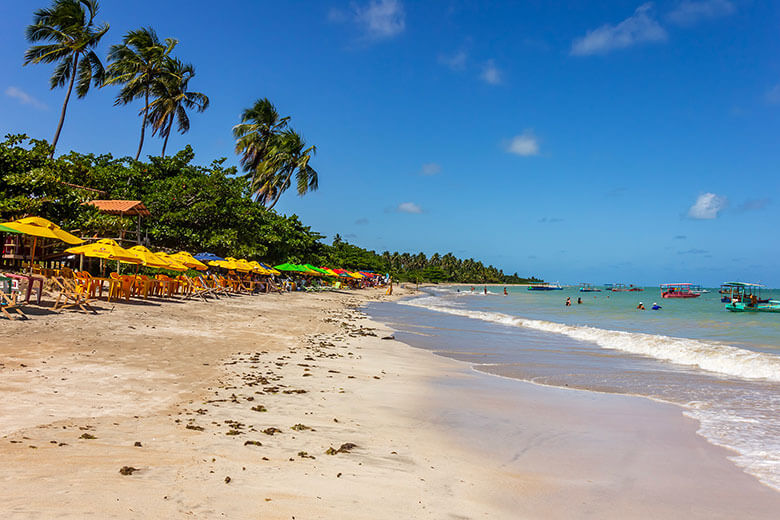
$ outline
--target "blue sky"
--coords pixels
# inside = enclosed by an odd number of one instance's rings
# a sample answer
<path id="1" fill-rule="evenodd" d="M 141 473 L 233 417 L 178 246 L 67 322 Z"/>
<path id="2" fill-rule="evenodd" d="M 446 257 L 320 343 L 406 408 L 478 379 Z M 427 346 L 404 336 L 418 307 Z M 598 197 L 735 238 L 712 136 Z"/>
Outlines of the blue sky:
<path id="1" fill-rule="evenodd" d="M 725 0 L 578 3 L 518 2 L 360 0 L 353 2 L 303 2 L 207 1 L 125 2 L 105 0 L 98 19 L 112 25 L 99 50 L 102 55 L 129 30 L 151 24 L 162 37 L 177 37 L 176 55 L 194 64 L 198 74 L 189 85 L 211 97 L 211 108 L 193 116 L 191 132 L 170 137 L 169 152 L 191 143 L 203 164 L 221 156 L 236 164 L 230 132 L 242 109 L 267 96 L 319 152 L 313 164 L 320 174 L 320 191 L 302 198 L 288 192 L 276 207 L 284 213 L 296 213 L 317 230 L 377 250 L 439 252 L 480 259 L 506 270 L 562 281 L 653 283 L 684 280 L 712 284 L 739 277 L 779 286 L 777 224 L 780 220 L 780 111 L 780 3 Z M 23 31 L 42 1 L 0 3 L 0 131 L 52 139 L 65 90 L 48 90 L 49 65 L 21 66 L 26 43 Z M 113 108 L 114 88 L 104 88 L 71 103 L 58 149 L 134 155 L 139 132 L 138 106 Z M 151 138 L 142 153 L 158 155 L 162 141 Z"/>

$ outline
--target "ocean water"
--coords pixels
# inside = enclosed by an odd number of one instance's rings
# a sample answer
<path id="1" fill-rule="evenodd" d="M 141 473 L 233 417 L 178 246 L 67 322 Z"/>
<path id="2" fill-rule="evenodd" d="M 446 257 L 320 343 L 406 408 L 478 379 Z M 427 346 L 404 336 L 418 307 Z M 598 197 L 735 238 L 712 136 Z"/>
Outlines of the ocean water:
<path id="1" fill-rule="evenodd" d="M 715 288 L 696 299 L 662 299 L 660 289 L 649 287 L 641 292 L 619 292 L 581 293 L 575 288 L 545 292 L 508 287 L 509 295 L 504 297 L 502 287 L 490 287 L 486 296 L 481 285 L 473 293 L 467 288 L 446 286 L 422 290 L 420 295 L 395 303 L 376 303 L 367 307 L 368 314 L 393 326 L 400 340 L 472 364 L 476 370 L 545 385 L 641 396 L 678 405 L 685 414 L 699 421 L 699 434 L 712 443 L 733 450 L 732 461 L 766 485 L 780 491 L 780 313 L 727 313 Z M 765 291 L 761 295 L 780 300 L 780 291 Z M 655 301 L 663 307 L 660 311 L 649 310 Z M 572 298 L 572 307 L 564 306 L 567 296 Z M 641 300 L 648 310 L 635 309 Z"/>

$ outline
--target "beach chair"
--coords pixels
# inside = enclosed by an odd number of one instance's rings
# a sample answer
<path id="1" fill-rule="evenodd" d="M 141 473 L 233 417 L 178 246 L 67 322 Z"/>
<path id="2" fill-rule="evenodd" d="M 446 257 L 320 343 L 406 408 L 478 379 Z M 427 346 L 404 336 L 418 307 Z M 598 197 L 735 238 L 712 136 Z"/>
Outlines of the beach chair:
<path id="1" fill-rule="evenodd" d="M 126 275 L 120 275 L 116 273 L 111 273 L 110 278 L 112 282 L 110 288 L 109 297 L 109 301 L 113 298 L 123 298 L 128 301 L 132 292 L 134 277 Z"/>
<path id="2" fill-rule="evenodd" d="M 178 282 L 175 280 L 167 276 L 162 274 L 157 274 L 156 278 L 158 285 L 158 295 L 164 297 L 173 297 L 177 291 L 178 287 Z"/>
<path id="3" fill-rule="evenodd" d="M 214 295 L 220 294 L 229 298 L 230 294 L 222 285 L 219 281 L 216 275 L 207 276 L 199 275 L 199 277 L 204 285 L 210 288 Z"/>
<path id="4" fill-rule="evenodd" d="M 0 312 L 10 320 L 14 317 L 7 311 L 13 311 L 18 315 L 17 318 L 22 320 L 29 319 L 20 308 L 17 301 L 18 291 L 14 291 L 14 280 L 6 276 L 0 275 Z"/>
<path id="5" fill-rule="evenodd" d="M 188 299 L 196 297 L 200 297 L 202 300 L 207 301 L 206 295 L 210 293 L 210 289 L 203 286 L 197 278 L 193 278 L 183 274 L 179 276 L 180 282 L 184 288 L 183 290 L 185 299 Z"/>
<path id="6" fill-rule="evenodd" d="M 193 283 L 195 290 L 205 297 L 210 296 L 218 300 L 217 290 L 208 285 L 208 284 L 201 274 L 197 274 L 199 276 L 191 278 L 191 282 Z"/>
<path id="7" fill-rule="evenodd" d="M 157 285 L 155 280 L 151 279 L 147 276 L 143 275 L 136 275 L 135 280 L 133 287 L 133 292 L 135 296 L 140 297 L 147 299 L 150 292 L 153 296 Z"/>
<path id="8" fill-rule="evenodd" d="M 89 303 L 91 300 L 88 284 L 84 283 L 83 279 L 80 280 L 76 278 L 71 279 L 60 276 L 51 278 L 54 288 L 59 291 L 53 307 L 53 311 L 61 311 L 67 308 L 73 307 L 77 307 L 86 312 L 97 314 L 95 310 Z"/>

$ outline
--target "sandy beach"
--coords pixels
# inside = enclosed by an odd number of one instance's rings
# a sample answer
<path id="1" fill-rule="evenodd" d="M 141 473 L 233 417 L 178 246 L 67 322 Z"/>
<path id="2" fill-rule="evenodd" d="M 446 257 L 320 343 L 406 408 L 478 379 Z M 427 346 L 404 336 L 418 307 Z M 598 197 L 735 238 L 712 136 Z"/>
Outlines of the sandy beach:
<path id="1" fill-rule="evenodd" d="M 0 369 L 0 511 L 3 518 L 535 518 L 771 518 L 780 504 L 780 495 L 738 469 L 726 457 L 730 454 L 695 435 L 697 424 L 672 407 L 643 399 L 546 388 L 478 373 L 462 363 L 403 345 L 384 325 L 368 320 L 358 309 L 364 302 L 387 298 L 382 290 L 230 297 L 210 302 L 144 302 L 99 304 L 100 315 L 42 313 L 25 322 L 0 321 L 3 336 Z"/>

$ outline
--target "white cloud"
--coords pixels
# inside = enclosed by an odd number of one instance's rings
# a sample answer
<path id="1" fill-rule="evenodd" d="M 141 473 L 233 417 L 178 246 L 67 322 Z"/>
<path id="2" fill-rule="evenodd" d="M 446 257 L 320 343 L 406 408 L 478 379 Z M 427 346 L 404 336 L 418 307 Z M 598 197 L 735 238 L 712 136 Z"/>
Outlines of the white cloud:
<path id="1" fill-rule="evenodd" d="M 575 40 L 572 45 L 571 54 L 580 56 L 598 54 L 605 54 L 613 50 L 626 48 L 640 43 L 666 41 L 667 33 L 652 16 L 652 3 L 645 3 L 637 8 L 632 16 L 615 25 L 606 24 L 596 29 L 587 32 L 585 36 Z"/>
<path id="2" fill-rule="evenodd" d="M 704 19 L 714 18 L 728 15 L 733 13 L 735 9 L 734 5 L 728 0 L 684 0 L 674 9 L 667 15 L 667 19 L 672 23 L 683 26 L 690 26 Z"/>
<path id="3" fill-rule="evenodd" d="M 490 59 L 484 65 L 480 77 L 483 81 L 489 84 L 494 85 L 500 84 L 502 81 L 502 74 L 500 70 L 495 66 L 494 60 Z"/>
<path id="4" fill-rule="evenodd" d="M 423 212 L 422 208 L 418 205 L 412 202 L 403 202 L 397 206 L 397 211 L 402 213 L 419 214 Z"/>
<path id="5" fill-rule="evenodd" d="M 700 195 L 692 206 L 688 209 L 688 217 L 695 219 L 715 219 L 718 215 L 727 205 L 727 199 L 714 193 L 709 192 Z"/>
<path id="6" fill-rule="evenodd" d="M 438 59 L 439 63 L 446 66 L 452 70 L 457 71 L 461 71 L 465 69 L 468 59 L 468 54 L 465 50 L 461 50 L 451 55 L 440 55 Z"/>
<path id="7" fill-rule="evenodd" d="M 9 86 L 5 91 L 6 95 L 19 101 L 20 103 L 30 105 L 37 109 L 41 110 L 45 110 L 48 108 L 45 104 L 18 88 L 13 86 Z"/>
<path id="8" fill-rule="evenodd" d="M 431 176 L 440 173 L 442 169 L 440 164 L 436 163 L 426 163 L 422 165 L 420 172 L 422 175 Z"/>
<path id="9" fill-rule="evenodd" d="M 523 156 L 531 156 L 539 154 L 539 145 L 538 140 L 531 130 L 526 130 L 521 134 L 514 137 L 507 143 L 505 148 L 508 153 Z"/>
<path id="10" fill-rule="evenodd" d="M 401 33 L 405 28 L 405 12 L 402 3 L 398 0 L 371 0 L 366 6 L 355 6 L 355 21 L 362 26 L 367 36 L 372 39 L 384 39 L 389 38 Z M 333 20 L 333 14 L 329 15 Z"/>

